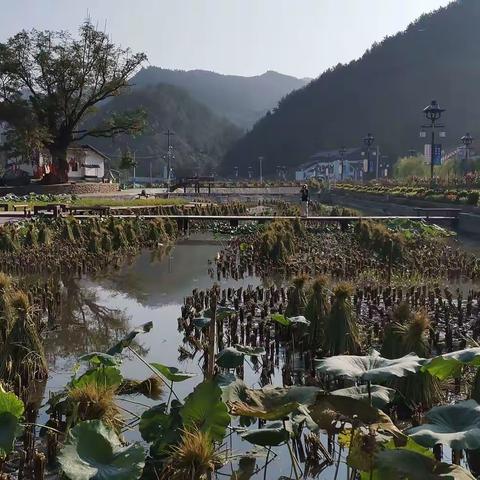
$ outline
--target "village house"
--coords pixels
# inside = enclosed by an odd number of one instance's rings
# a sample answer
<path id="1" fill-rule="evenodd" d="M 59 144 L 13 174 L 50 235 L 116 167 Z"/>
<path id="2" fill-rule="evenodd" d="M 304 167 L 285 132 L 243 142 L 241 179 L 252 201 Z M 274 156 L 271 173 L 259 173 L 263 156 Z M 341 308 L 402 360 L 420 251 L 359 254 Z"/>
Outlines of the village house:
<path id="1" fill-rule="evenodd" d="M 69 181 L 103 181 L 110 176 L 108 166 L 110 158 L 89 144 L 84 145 L 72 145 L 67 152 L 67 161 L 69 166 L 68 177 Z M 28 163 L 20 163 L 15 159 L 11 159 L 7 160 L 7 170 L 21 170 L 26 172 L 34 179 L 40 179 L 50 171 L 51 159 L 49 152 L 44 151 L 38 154 L 37 158 L 33 159 Z"/>

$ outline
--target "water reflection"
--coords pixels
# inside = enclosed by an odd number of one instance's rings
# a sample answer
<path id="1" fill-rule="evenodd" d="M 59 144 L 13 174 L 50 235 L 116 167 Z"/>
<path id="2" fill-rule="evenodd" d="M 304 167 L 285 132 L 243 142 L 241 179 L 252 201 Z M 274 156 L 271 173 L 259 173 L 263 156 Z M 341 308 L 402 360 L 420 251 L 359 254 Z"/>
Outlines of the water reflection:
<path id="1" fill-rule="evenodd" d="M 198 356 L 180 363 L 178 347 L 182 345 L 183 333 L 177 331 L 177 322 L 185 296 L 191 295 L 193 289 L 208 289 L 214 283 L 208 274 L 208 260 L 214 258 L 223 245 L 203 235 L 195 235 L 172 248 L 153 255 L 149 251 L 143 253 L 117 270 L 82 279 L 71 277 L 59 279 L 61 294 L 59 306 L 60 311 L 52 330 L 46 337 L 46 347 L 51 369 L 45 395 L 62 388 L 69 379 L 72 366 L 80 355 L 92 351 L 104 351 L 132 328 L 148 321 L 153 321 L 154 327 L 150 333 L 138 336 L 138 343 L 135 347 L 148 362 L 157 362 L 199 374 L 195 378 L 176 384 L 175 390 L 180 398 L 184 398 L 202 378 Z M 125 359 L 122 365 L 122 373 L 125 378 L 144 379 L 152 375 L 141 361 L 132 356 Z M 291 464 L 286 449 L 278 449 L 279 456 L 269 468 L 267 478 L 277 478 L 282 475 L 291 476 Z M 222 279 L 221 287 L 247 288 L 250 284 L 254 287 L 262 283 L 260 279 L 251 277 L 239 280 Z M 260 371 L 252 365 L 245 367 L 245 382 L 255 388 L 261 387 Z M 253 446 L 232 435 L 232 446 L 235 454 L 251 450 Z M 277 366 L 272 378 L 273 384 L 281 384 L 281 374 Z M 143 407 L 125 403 L 126 408 L 137 413 L 143 411 Z M 125 434 L 127 440 L 138 440 L 138 432 L 134 431 Z M 142 397 L 137 400 L 146 405 L 157 403 Z M 230 477 L 231 466 L 226 466 L 221 473 Z M 258 459 L 257 465 L 262 467 L 265 459 Z M 333 478 L 330 473 L 324 472 L 324 478 Z M 251 479 L 264 478 L 262 472 Z"/>

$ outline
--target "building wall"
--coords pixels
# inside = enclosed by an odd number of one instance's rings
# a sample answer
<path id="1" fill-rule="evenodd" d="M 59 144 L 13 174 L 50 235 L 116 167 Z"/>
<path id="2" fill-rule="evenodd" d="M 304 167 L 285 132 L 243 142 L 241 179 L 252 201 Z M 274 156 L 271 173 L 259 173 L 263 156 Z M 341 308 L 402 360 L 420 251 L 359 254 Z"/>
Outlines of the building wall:
<path id="1" fill-rule="evenodd" d="M 86 150 L 86 156 L 84 161 L 83 174 L 85 178 L 91 178 L 102 179 L 105 174 L 105 159 L 100 155 L 95 152 L 90 150 Z M 93 165 L 98 165 L 100 168 L 87 168 Z"/>
<path id="2" fill-rule="evenodd" d="M 67 151 L 67 162 L 69 165 L 68 179 L 73 181 L 86 179 L 95 180 L 101 180 L 105 175 L 105 161 L 104 157 L 89 149 L 76 148 L 72 148 Z M 38 166 L 30 163 L 26 163 L 18 165 L 18 168 L 30 174 L 30 176 L 34 177 Z M 40 153 L 38 165 L 43 165 L 50 162 L 49 156 Z M 92 166 L 97 164 L 100 168 L 88 168 L 88 166 Z"/>

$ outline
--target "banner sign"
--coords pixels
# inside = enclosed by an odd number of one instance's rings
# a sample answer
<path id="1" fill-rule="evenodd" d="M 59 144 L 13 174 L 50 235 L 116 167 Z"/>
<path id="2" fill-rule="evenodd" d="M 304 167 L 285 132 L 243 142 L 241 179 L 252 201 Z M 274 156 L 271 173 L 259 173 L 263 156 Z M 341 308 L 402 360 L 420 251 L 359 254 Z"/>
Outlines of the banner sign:
<path id="1" fill-rule="evenodd" d="M 433 157 L 433 164 L 436 165 L 441 165 L 442 161 L 442 144 L 435 144 L 434 146 Z M 432 155 L 431 144 L 425 144 L 424 149 L 424 154 L 426 163 L 429 164 L 432 162 Z"/>
<path id="2" fill-rule="evenodd" d="M 434 145 L 433 158 L 433 164 L 436 165 L 441 165 L 442 161 L 442 145 L 440 144 L 436 144 Z"/>

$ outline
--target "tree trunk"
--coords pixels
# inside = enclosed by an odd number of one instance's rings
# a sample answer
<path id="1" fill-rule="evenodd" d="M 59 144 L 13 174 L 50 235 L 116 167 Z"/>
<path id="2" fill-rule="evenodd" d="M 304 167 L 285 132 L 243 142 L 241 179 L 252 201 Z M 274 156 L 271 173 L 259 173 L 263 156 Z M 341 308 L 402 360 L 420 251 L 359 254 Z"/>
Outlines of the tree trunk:
<path id="1" fill-rule="evenodd" d="M 51 184 L 68 183 L 68 174 L 69 166 L 67 160 L 67 146 L 54 146 L 49 149 L 51 157 L 51 168 L 50 173 L 46 174 L 43 179 L 41 183 L 47 184 Z"/>

